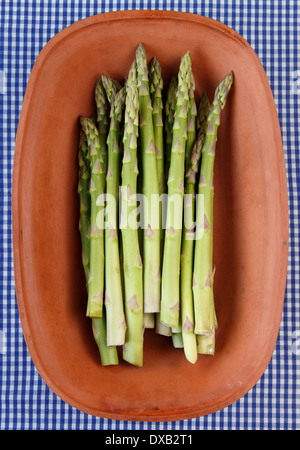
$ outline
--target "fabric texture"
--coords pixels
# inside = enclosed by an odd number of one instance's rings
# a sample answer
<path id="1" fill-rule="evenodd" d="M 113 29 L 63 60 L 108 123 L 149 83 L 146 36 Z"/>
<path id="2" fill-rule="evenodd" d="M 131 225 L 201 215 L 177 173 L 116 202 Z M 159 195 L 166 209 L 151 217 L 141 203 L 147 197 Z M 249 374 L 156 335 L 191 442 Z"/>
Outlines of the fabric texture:
<path id="1" fill-rule="evenodd" d="M 300 429 L 300 341 L 300 312 L 299 293 L 300 285 L 299 222 L 300 162 L 299 149 L 300 43 L 298 31 L 300 27 L 297 1 L 287 0 L 245 0 L 154 1 L 106 0 L 99 1 L 71 0 L 44 0 L 40 1 L 2 0 L 0 4 L 1 11 L 0 92 L 0 281 L 1 294 L 0 309 L 0 383 L 1 389 L 0 426 L 2 430 L 115 429 L 187 430 L 290 429 Z M 83 413 L 65 403 L 48 388 L 34 367 L 23 336 L 15 292 L 12 250 L 11 203 L 12 173 L 16 132 L 27 82 L 33 65 L 39 53 L 52 36 L 70 24 L 89 16 L 109 11 L 128 9 L 158 9 L 184 11 L 217 19 L 240 33 L 250 44 L 262 62 L 271 86 L 277 108 L 282 134 L 288 186 L 290 225 L 289 258 L 285 299 L 280 330 L 272 358 L 263 376 L 247 394 L 229 407 L 210 415 L 182 421 L 157 423 L 117 421 L 94 417 Z"/>

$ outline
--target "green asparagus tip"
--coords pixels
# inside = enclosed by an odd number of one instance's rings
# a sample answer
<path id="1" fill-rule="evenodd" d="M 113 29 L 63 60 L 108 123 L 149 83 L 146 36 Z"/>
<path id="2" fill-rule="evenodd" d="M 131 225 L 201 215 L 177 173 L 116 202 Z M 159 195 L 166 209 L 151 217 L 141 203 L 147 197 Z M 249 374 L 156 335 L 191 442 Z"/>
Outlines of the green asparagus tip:
<path id="1" fill-rule="evenodd" d="M 150 86 L 150 90 L 151 94 L 155 94 L 156 91 L 160 91 L 163 87 L 163 81 L 161 71 L 161 67 L 156 57 L 154 57 L 150 62 L 150 67 L 149 69 L 151 81 Z"/>
<path id="2" fill-rule="evenodd" d="M 140 43 L 136 51 L 136 55 L 137 73 L 139 77 L 139 83 L 148 82 L 148 74 L 147 57 L 146 52 L 144 46 Z"/>
<path id="3" fill-rule="evenodd" d="M 123 107 L 125 103 L 126 95 L 126 91 L 125 87 L 122 87 L 116 94 L 114 100 L 112 104 L 112 114 L 119 115 L 119 117 L 122 113 Z"/>
<path id="4" fill-rule="evenodd" d="M 105 116 L 107 109 L 107 99 L 105 90 L 103 85 L 102 78 L 99 78 L 96 83 L 95 90 L 95 100 L 97 108 L 97 118 L 99 121 L 101 116 Z"/>
<path id="5" fill-rule="evenodd" d="M 197 117 L 197 121 L 196 125 L 197 129 L 197 132 L 202 134 L 204 135 L 206 131 L 207 120 L 211 106 L 209 98 L 206 92 L 204 91 L 200 100 L 198 108 Z"/>
<path id="6" fill-rule="evenodd" d="M 174 113 L 176 105 L 176 94 L 178 85 L 177 81 L 177 77 L 173 75 L 169 83 L 169 84 L 167 92 L 166 105 L 165 103 L 166 115 L 168 119 L 170 113 L 171 115 L 170 119 L 172 123 L 174 118 Z"/>
<path id="7" fill-rule="evenodd" d="M 88 127 L 89 123 L 89 118 L 84 116 L 80 116 L 80 118 L 79 118 L 82 129 L 85 134 L 87 134 Z"/>
<path id="8" fill-rule="evenodd" d="M 136 50 L 136 56 L 138 60 L 140 59 L 142 60 L 146 58 L 146 52 L 144 47 L 142 43 L 140 42 Z"/>
<path id="9" fill-rule="evenodd" d="M 186 101 L 187 100 L 189 100 L 189 91 L 192 81 L 193 77 L 192 72 L 192 62 L 190 52 L 187 52 L 186 54 L 181 57 L 181 61 L 178 76 L 178 85 L 182 93 L 184 93 Z"/>
<path id="10" fill-rule="evenodd" d="M 223 109 L 225 105 L 227 96 L 231 88 L 233 81 L 233 74 L 231 70 L 228 75 L 223 79 L 217 88 L 218 92 L 219 90 L 220 105 L 221 109 Z"/>
<path id="11" fill-rule="evenodd" d="M 125 85 L 126 87 L 126 91 L 127 91 L 129 86 L 137 80 L 137 67 L 136 60 L 134 60 L 129 70 L 128 76 L 126 79 Z"/>
<path id="12" fill-rule="evenodd" d="M 195 181 L 195 177 L 197 172 L 198 172 L 199 164 L 203 147 L 204 143 L 204 135 L 200 133 L 195 142 L 192 151 L 189 166 L 186 175 L 187 180 L 194 181 Z"/>
<path id="13" fill-rule="evenodd" d="M 137 125 L 138 117 L 139 102 L 137 84 L 133 82 L 127 84 L 126 94 L 127 93 L 125 101 L 125 113 L 124 128 L 123 143 L 131 132 L 132 124 Z M 129 76 L 127 80 L 130 80 Z"/>
<path id="14" fill-rule="evenodd" d="M 102 84 L 106 93 L 107 98 L 110 104 L 112 103 L 114 98 L 116 94 L 121 88 L 121 84 L 116 80 L 111 77 L 109 77 L 102 73 L 101 78 Z"/>
<path id="15" fill-rule="evenodd" d="M 93 118 L 85 117 L 86 116 L 81 116 L 80 119 L 80 123 L 83 130 L 87 138 L 89 136 L 90 132 L 94 133 L 96 128 Z"/>

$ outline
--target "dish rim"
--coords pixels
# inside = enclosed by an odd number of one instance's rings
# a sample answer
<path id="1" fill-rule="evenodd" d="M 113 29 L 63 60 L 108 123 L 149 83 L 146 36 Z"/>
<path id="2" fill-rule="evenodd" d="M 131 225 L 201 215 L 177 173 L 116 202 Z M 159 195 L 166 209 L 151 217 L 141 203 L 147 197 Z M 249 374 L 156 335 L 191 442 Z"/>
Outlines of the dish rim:
<path id="1" fill-rule="evenodd" d="M 40 69 L 45 61 L 56 45 L 82 28 L 111 21 L 149 19 L 169 19 L 194 22 L 200 25 L 216 29 L 242 44 L 250 52 L 264 83 L 264 88 L 270 91 L 266 94 L 273 96 L 265 71 L 257 55 L 251 46 L 243 37 L 230 27 L 217 20 L 192 13 L 162 10 L 123 10 L 103 13 L 84 18 L 62 29 L 47 42 L 37 57 L 30 74 L 25 93 L 16 136 L 12 181 L 12 214 L 13 258 L 15 277 L 15 287 L 18 307 L 24 336 L 31 358 L 38 372 L 49 388 L 61 399 L 84 413 L 110 419 L 136 421 L 161 421 L 182 420 L 210 414 L 223 409 L 243 397 L 260 379 L 267 367 L 273 354 L 280 326 L 280 321 L 278 321 L 278 331 L 272 344 L 270 353 L 263 370 L 257 374 L 252 384 L 248 383 L 241 393 L 236 391 L 222 402 L 212 405 L 207 409 L 192 408 L 185 412 L 169 414 L 165 412 L 154 416 L 145 414 L 119 413 L 95 410 L 79 403 L 70 398 L 48 375 L 40 363 L 38 355 L 32 343 L 30 335 L 30 327 L 27 320 L 25 293 L 23 287 L 24 278 L 20 248 L 22 244 L 22 225 L 18 214 L 19 206 L 19 178 L 21 166 L 22 139 L 26 126 L 31 95 Z M 283 308 L 288 263 L 289 233 L 288 194 L 283 147 L 280 131 L 280 125 L 275 104 L 273 101 L 272 112 L 274 123 L 278 125 L 276 128 L 277 138 L 281 140 L 276 148 L 276 154 L 278 165 L 278 184 L 282 201 L 281 230 L 287 244 L 281 260 L 282 269 L 281 273 L 280 288 L 281 312 Z"/>

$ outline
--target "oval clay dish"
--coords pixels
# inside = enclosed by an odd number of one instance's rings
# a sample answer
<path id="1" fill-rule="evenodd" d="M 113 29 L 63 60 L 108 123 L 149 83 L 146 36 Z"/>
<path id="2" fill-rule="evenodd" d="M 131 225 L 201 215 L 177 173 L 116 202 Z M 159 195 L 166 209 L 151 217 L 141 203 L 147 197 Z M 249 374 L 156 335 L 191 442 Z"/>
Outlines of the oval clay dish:
<path id="1" fill-rule="evenodd" d="M 162 421 L 177 420 L 209 414 L 228 406 L 243 396 L 256 384 L 268 365 L 276 342 L 281 319 L 285 288 L 288 251 L 288 210 L 286 177 L 280 129 L 275 106 L 268 80 L 259 59 L 244 39 L 231 29 L 216 21 L 192 14 L 160 11 L 129 11 L 103 14 L 85 19 L 66 28 L 51 39 L 37 58 L 28 83 L 17 133 L 13 177 L 13 228 L 15 275 L 18 305 L 25 338 L 34 364 L 47 385 L 64 401 L 84 412 L 97 416 L 121 420 Z M 211 100 L 217 85 L 231 69 L 234 75 L 234 83 L 221 118 L 215 165 L 215 215 L 214 226 L 215 298 L 219 327 L 216 334 L 216 351 L 214 356 L 200 355 L 195 366 L 186 360 L 182 349 L 174 349 L 170 338 L 158 335 L 152 330 L 145 331 L 144 366 L 140 369 L 121 360 L 118 366 L 102 367 L 92 333 L 90 319 L 85 317 L 86 303 L 85 279 L 81 263 L 81 246 L 78 228 L 79 204 L 77 192 L 79 116 L 95 113 L 94 94 L 95 81 L 102 72 L 122 81 L 127 74 L 140 41 L 144 44 L 149 60 L 155 55 L 161 63 L 165 86 L 173 73 L 177 74 L 181 55 L 190 50 L 192 57 L 197 99 L 205 89 Z"/>

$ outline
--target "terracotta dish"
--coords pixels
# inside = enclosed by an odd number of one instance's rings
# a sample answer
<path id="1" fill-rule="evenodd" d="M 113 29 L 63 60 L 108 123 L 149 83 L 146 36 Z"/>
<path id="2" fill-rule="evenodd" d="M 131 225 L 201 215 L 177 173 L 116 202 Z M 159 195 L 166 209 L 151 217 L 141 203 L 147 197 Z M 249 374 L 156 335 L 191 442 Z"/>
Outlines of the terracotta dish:
<path id="1" fill-rule="evenodd" d="M 272 356 L 280 325 L 285 289 L 288 252 L 288 210 L 286 176 L 280 128 L 272 93 L 263 67 L 249 44 L 233 30 L 214 20 L 186 13 L 159 11 L 127 11 L 103 14 L 85 19 L 68 27 L 56 35 L 40 53 L 32 70 L 25 96 L 16 139 L 13 179 L 13 235 L 16 290 L 20 316 L 27 345 L 36 368 L 49 387 L 64 401 L 84 412 L 101 417 L 126 420 L 153 421 L 179 420 L 209 414 L 230 405 L 248 392 L 260 379 Z M 223 113 L 218 136 L 215 172 L 215 223 L 214 227 L 215 297 L 219 326 L 216 336 L 216 352 L 214 356 L 201 355 L 195 365 L 188 363 L 182 351 L 174 348 L 170 339 L 156 334 L 151 330 L 146 330 L 144 367 L 137 368 L 121 360 L 119 366 L 102 367 L 92 333 L 90 319 L 85 317 L 86 299 L 84 274 L 81 263 L 81 247 L 78 226 L 79 209 L 77 191 L 77 150 L 79 131 L 78 116 L 94 114 L 94 85 L 101 72 L 122 80 L 127 74 L 139 42 L 144 44 L 149 59 L 155 55 L 162 65 L 165 84 L 177 72 L 181 55 L 189 50 L 192 56 L 197 98 L 206 89 L 211 100 L 217 84 L 232 69 L 234 76 L 234 84 Z"/>

